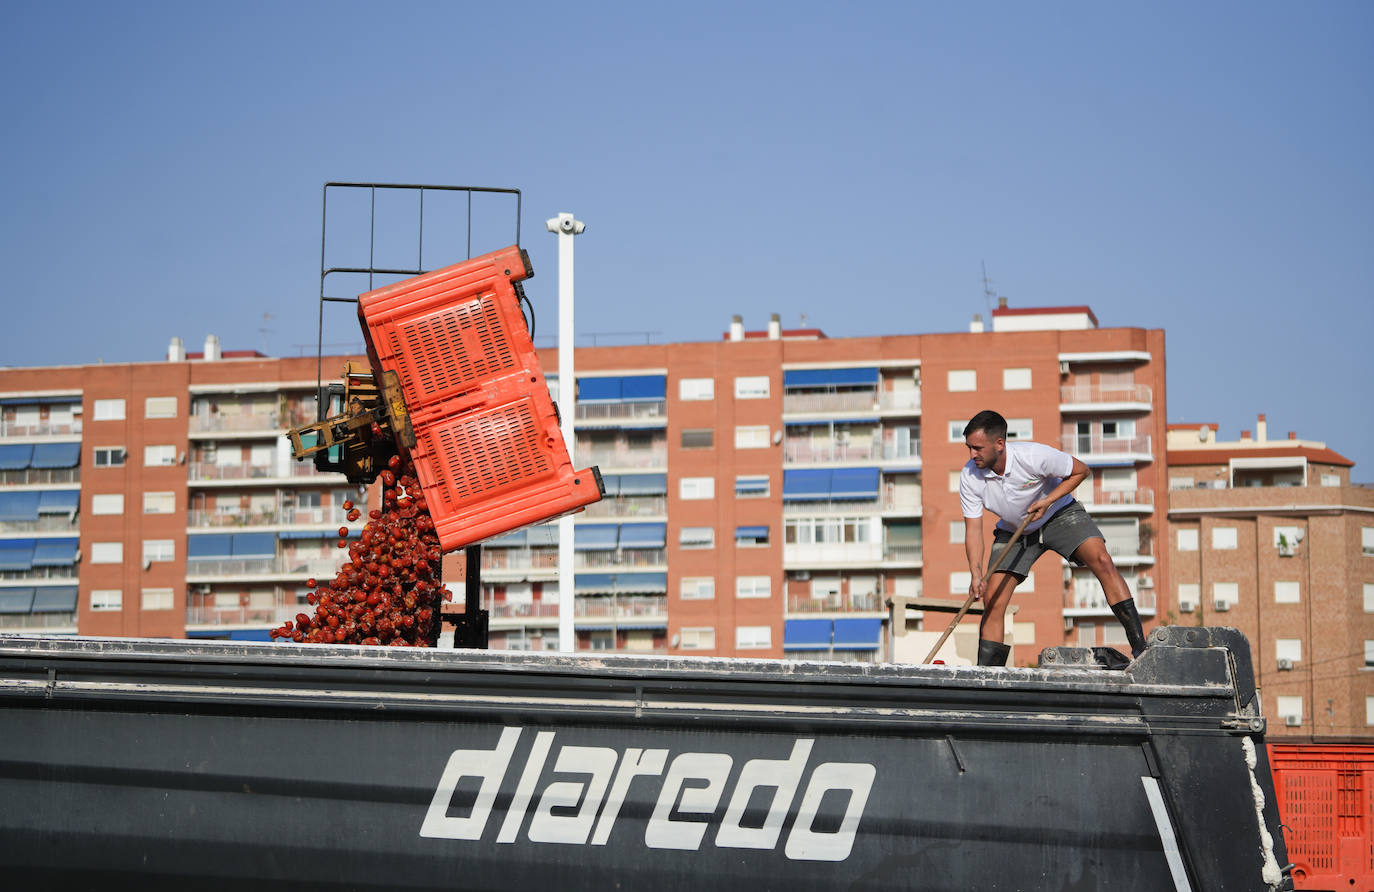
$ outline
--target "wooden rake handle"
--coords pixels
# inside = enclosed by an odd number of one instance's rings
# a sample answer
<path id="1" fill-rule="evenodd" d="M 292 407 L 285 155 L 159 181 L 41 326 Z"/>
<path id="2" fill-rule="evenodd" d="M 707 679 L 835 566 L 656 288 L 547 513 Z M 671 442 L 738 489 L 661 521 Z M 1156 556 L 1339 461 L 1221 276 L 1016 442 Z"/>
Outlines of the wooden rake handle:
<path id="1" fill-rule="evenodd" d="M 923 662 L 931 663 L 937 653 L 969 610 L 976 599 L 971 591 L 964 603 L 954 617 Z M 1016 529 L 1004 548 L 989 568 L 983 577 L 984 589 L 991 576 L 998 571 L 1013 547 L 1018 542 L 1030 520 L 1028 515 Z"/>

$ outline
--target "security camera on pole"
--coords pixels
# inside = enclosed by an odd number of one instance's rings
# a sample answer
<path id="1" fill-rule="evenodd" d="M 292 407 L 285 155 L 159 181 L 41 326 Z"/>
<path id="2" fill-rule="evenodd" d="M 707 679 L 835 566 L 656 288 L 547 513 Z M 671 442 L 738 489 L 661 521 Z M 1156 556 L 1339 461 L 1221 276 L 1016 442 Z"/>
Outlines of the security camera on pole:
<path id="1" fill-rule="evenodd" d="M 559 379 L 558 406 L 561 419 L 561 428 L 570 460 L 574 461 L 576 382 L 574 364 L 574 262 L 573 237 L 584 232 L 585 224 L 575 219 L 571 213 L 562 213 L 546 221 L 546 229 L 558 236 L 558 369 Z M 572 653 L 576 648 L 574 625 L 575 580 L 573 566 L 574 550 L 572 516 L 563 516 L 559 521 L 559 544 L 558 555 L 559 577 L 559 652 Z"/>

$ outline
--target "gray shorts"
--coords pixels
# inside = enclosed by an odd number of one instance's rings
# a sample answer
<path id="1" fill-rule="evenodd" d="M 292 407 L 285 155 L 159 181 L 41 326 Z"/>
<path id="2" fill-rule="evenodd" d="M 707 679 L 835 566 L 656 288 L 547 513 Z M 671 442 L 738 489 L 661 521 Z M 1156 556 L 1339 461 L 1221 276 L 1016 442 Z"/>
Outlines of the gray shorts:
<path id="1" fill-rule="evenodd" d="M 1036 560 L 1047 550 L 1052 550 L 1072 561 L 1074 553 L 1082 543 L 1091 538 L 1104 538 L 1097 526 L 1080 503 L 1076 499 L 1057 512 L 1039 529 L 1023 535 L 1013 548 L 1011 555 L 1002 563 L 998 572 L 1006 572 L 1023 582 Z M 1001 554 L 1001 546 L 1010 540 L 1012 533 L 999 528 L 994 531 L 994 549 L 989 561 L 995 561 Z"/>

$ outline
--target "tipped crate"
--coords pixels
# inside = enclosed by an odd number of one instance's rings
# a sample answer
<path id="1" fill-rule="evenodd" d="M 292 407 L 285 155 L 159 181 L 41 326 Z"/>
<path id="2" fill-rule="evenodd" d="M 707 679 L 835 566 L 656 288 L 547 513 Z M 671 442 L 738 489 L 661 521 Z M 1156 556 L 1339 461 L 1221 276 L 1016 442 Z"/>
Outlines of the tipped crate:
<path id="1" fill-rule="evenodd" d="M 1293 744 L 1273 743 L 1268 745 L 1279 811 L 1296 890 L 1374 889 L 1374 744 Z"/>
<path id="2" fill-rule="evenodd" d="M 363 294 L 359 299 L 359 314 L 371 363 L 379 379 L 385 370 L 397 375 L 414 437 L 410 452 L 443 549 L 447 551 L 576 510 L 599 499 L 604 491 L 597 468 L 574 470 L 561 434 L 558 417 L 519 305 L 522 280 L 533 274 L 525 251 L 510 247 Z"/>

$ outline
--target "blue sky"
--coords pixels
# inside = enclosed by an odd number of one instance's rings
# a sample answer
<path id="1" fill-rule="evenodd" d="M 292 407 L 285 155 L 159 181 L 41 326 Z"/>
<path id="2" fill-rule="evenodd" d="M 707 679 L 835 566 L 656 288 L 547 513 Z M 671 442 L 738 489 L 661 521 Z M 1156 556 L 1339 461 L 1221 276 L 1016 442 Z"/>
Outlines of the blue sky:
<path id="1" fill-rule="evenodd" d="M 577 245 L 578 333 L 657 332 L 656 340 L 716 339 L 734 312 L 761 328 L 772 311 L 835 336 L 960 331 L 985 308 L 981 263 L 1012 306 L 1090 304 L 1103 325 L 1166 328 L 1170 421 L 1217 421 L 1229 439 L 1267 412 L 1271 432 L 1324 440 L 1358 462 L 1354 478 L 1374 481 L 1374 425 L 1366 348 L 1374 329 L 1374 4 L 1170 3 L 791 4 L 431 3 L 10 3 L 0 4 L 0 159 L 7 178 L 0 232 L 7 324 L 0 329 L 0 365 L 36 365 L 159 358 L 174 334 L 196 350 L 207 333 L 279 356 L 315 350 L 322 184 L 330 179 L 520 187 L 541 335 L 555 332 L 556 248 L 542 221 L 567 210 L 589 224 Z M 509 206 L 477 202 L 474 249 L 487 250 L 512 241 Z M 382 206 L 379 246 L 400 256 L 412 242 L 409 208 Z M 426 265 L 460 259 L 467 234 L 441 223 L 437 199 Z M 339 202 L 338 252 L 365 244 Z M 357 338 L 344 312 L 332 315 L 326 340 Z"/>

